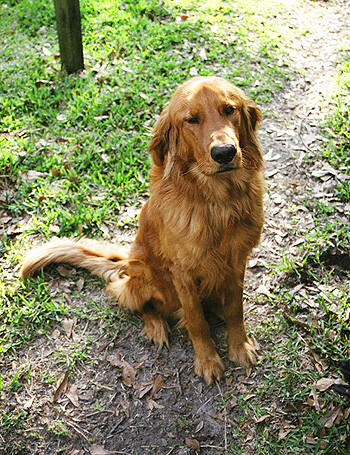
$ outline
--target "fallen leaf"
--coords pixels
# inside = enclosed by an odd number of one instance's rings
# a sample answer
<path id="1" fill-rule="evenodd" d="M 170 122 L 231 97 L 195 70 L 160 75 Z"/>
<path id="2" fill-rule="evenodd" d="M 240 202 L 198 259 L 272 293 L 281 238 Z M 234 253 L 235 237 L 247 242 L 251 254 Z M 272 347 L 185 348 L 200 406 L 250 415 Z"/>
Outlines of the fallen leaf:
<path id="1" fill-rule="evenodd" d="M 71 452 L 67 453 L 67 455 L 83 455 L 85 454 L 85 450 L 84 449 L 80 449 L 80 450 L 75 449 Z"/>
<path id="2" fill-rule="evenodd" d="M 60 231 L 60 227 L 56 225 L 50 225 L 49 227 L 49 231 L 53 233 L 59 233 Z"/>
<path id="3" fill-rule="evenodd" d="M 48 80 L 44 80 L 44 79 L 42 80 L 37 80 L 35 83 L 35 85 L 37 88 L 41 86 L 48 86 L 53 85 L 53 82 Z"/>
<path id="4" fill-rule="evenodd" d="M 341 410 L 341 406 L 340 406 L 334 410 L 330 411 L 327 415 L 322 417 L 319 421 L 320 425 L 322 425 L 326 428 L 330 429 L 332 427 L 336 420 Z"/>
<path id="5" fill-rule="evenodd" d="M 122 369 L 123 383 L 125 385 L 128 387 L 132 387 L 135 383 L 136 372 L 132 365 L 125 361 L 120 359 L 120 354 L 117 350 L 113 355 L 108 357 L 107 359 L 111 364 L 112 366 L 116 366 Z"/>
<path id="6" fill-rule="evenodd" d="M 123 364 L 122 368 L 123 384 L 129 387 L 133 386 L 135 383 L 136 372 L 134 368 L 127 362 L 124 361 Z"/>
<path id="7" fill-rule="evenodd" d="M 329 445 L 328 441 L 325 440 L 321 440 L 323 441 L 320 441 L 320 446 L 319 444 L 320 449 L 325 450 L 328 446 Z"/>
<path id="8" fill-rule="evenodd" d="M 19 173 L 19 174 L 22 179 L 27 181 L 31 183 L 38 179 L 39 178 L 41 178 L 49 176 L 50 175 L 46 173 L 42 173 L 34 170 L 31 170 L 26 173 L 20 172 Z"/>
<path id="9" fill-rule="evenodd" d="M 237 406 L 238 404 L 238 398 L 235 396 L 233 396 L 230 401 L 230 405 L 232 408 Z"/>
<path id="10" fill-rule="evenodd" d="M 199 52 L 199 58 L 200 56 L 201 60 L 205 60 L 203 61 L 207 60 L 206 52 L 205 48 L 201 48 L 203 49 Z"/>
<path id="11" fill-rule="evenodd" d="M 302 284 L 298 285 L 289 290 L 289 294 L 291 298 L 295 296 L 294 295 L 298 293 L 304 286 L 305 285 Z"/>
<path id="12" fill-rule="evenodd" d="M 71 277 L 71 276 L 76 274 L 76 270 L 73 268 L 74 269 L 70 269 L 66 267 L 62 266 L 58 266 L 57 269 L 58 273 L 63 277 Z"/>
<path id="13" fill-rule="evenodd" d="M 200 421 L 197 425 L 194 431 L 194 433 L 198 433 L 199 432 L 203 429 L 204 425 L 204 422 L 202 421 Z"/>
<path id="14" fill-rule="evenodd" d="M 133 70 L 132 69 L 127 67 L 123 65 L 122 64 L 121 69 L 124 71 L 132 74 L 133 72 Z"/>
<path id="15" fill-rule="evenodd" d="M 151 392 L 151 397 L 154 397 L 160 389 L 164 386 L 164 382 L 163 378 L 159 375 L 157 375 L 152 378 L 152 379 L 148 381 L 144 381 L 138 384 L 134 385 L 134 387 L 138 394 L 138 398 L 142 398 L 149 392 Z"/>
<path id="16" fill-rule="evenodd" d="M 110 238 L 110 234 L 108 226 L 105 223 L 101 223 L 101 224 L 100 228 L 103 233 L 103 237 L 106 238 Z"/>
<path id="17" fill-rule="evenodd" d="M 256 423 L 260 423 L 265 421 L 271 417 L 269 414 L 265 414 L 267 415 L 264 415 L 260 417 L 256 420 Z"/>
<path id="18" fill-rule="evenodd" d="M 30 409 L 34 401 L 34 397 L 31 397 L 30 399 L 26 401 L 23 405 L 23 407 L 25 410 Z"/>
<path id="19" fill-rule="evenodd" d="M 42 50 L 44 56 L 48 57 L 52 55 L 52 52 L 50 51 L 51 50 L 45 47 L 43 47 Z"/>
<path id="20" fill-rule="evenodd" d="M 274 154 L 273 150 L 271 150 L 263 156 L 265 162 L 266 161 L 277 161 L 281 156 L 279 153 Z"/>
<path id="21" fill-rule="evenodd" d="M 297 325 L 307 330 L 311 330 L 311 326 L 305 322 L 293 317 L 290 315 L 286 313 L 285 312 L 284 316 L 287 321 L 292 324 Z"/>
<path id="22" fill-rule="evenodd" d="M 151 397 L 147 397 L 147 404 L 150 410 L 157 409 L 163 409 L 166 407 L 163 405 L 161 405 L 155 402 Z"/>
<path id="23" fill-rule="evenodd" d="M 136 370 L 137 367 L 138 368 L 143 365 L 148 358 L 149 356 L 149 354 L 145 354 L 145 356 L 144 354 L 134 366 Z"/>
<path id="24" fill-rule="evenodd" d="M 155 396 L 160 389 L 164 386 L 164 381 L 162 377 L 163 376 L 158 375 L 154 377 L 153 378 L 153 385 L 151 395 L 154 396 Z"/>
<path id="25" fill-rule="evenodd" d="M 80 183 L 81 181 L 82 180 L 78 177 L 73 175 L 71 175 L 69 179 L 71 183 L 76 184 L 76 185 Z"/>
<path id="26" fill-rule="evenodd" d="M 123 411 L 124 411 L 126 417 L 129 418 L 130 416 L 130 407 L 129 403 L 125 400 L 121 400 L 120 403 L 121 406 Z"/>
<path id="27" fill-rule="evenodd" d="M 55 140 L 58 143 L 64 143 L 69 142 L 69 139 L 68 138 L 64 138 L 60 136 L 57 136 Z"/>
<path id="28" fill-rule="evenodd" d="M 317 443 L 317 440 L 309 436 L 307 436 L 306 440 L 307 444 L 314 445 L 318 444 Z"/>
<path id="29" fill-rule="evenodd" d="M 186 446 L 193 450 L 197 451 L 198 453 L 200 450 L 200 445 L 199 441 L 195 440 L 196 439 L 185 438 L 185 442 Z"/>
<path id="30" fill-rule="evenodd" d="M 292 430 L 293 429 L 289 429 L 285 430 L 280 429 L 278 437 L 278 441 L 279 441 L 285 438 Z"/>
<path id="31" fill-rule="evenodd" d="M 89 449 L 91 455 L 109 455 L 116 454 L 116 452 L 115 451 L 111 451 L 104 449 L 104 447 L 100 445 L 96 444 L 93 444 Z"/>
<path id="32" fill-rule="evenodd" d="M 316 382 L 315 387 L 319 389 L 321 391 L 319 392 L 324 392 L 335 384 L 335 380 L 331 378 L 322 378 Z"/>
<path id="33" fill-rule="evenodd" d="M 140 399 L 146 395 L 146 394 L 152 390 L 153 386 L 153 381 L 151 380 L 149 381 L 145 381 L 135 385 L 134 387 L 138 394 L 138 398 L 140 398 Z"/>
<path id="34" fill-rule="evenodd" d="M 74 384 L 72 384 L 69 388 L 68 393 L 67 391 L 66 395 L 75 407 L 79 408 L 80 407 L 78 393 L 78 389 L 76 385 Z"/>
<path id="35" fill-rule="evenodd" d="M 54 393 L 53 402 L 59 402 L 60 400 L 63 396 L 67 392 L 69 384 L 68 382 L 69 374 L 69 370 L 67 370 L 62 380 Z"/>
<path id="36" fill-rule="evenodd" d="M 57 114 L 56 119 L 61 122 L 62 122 L 66 121 L 67 117 L 63 114 Z"/>
<path id="37" fill-rule="evenodd" d="M 107 361 L 109 361 L 112 366 L 119 366 L 120 361 L 120 354 L 117 350 L 114 354 L 108 357 L 107 356 Z"/>
<path id="38" fill-rule="evenodd" d="M 60 171 L 57 167 L 53 166 L 52 165 L 51 173 L 52 171 L 52 176 L 55 177 L 61 176 L 60 175 Z"/>
<path id="39" fill-rule="evenodd" d="M 316 385 L 312 385 L 311 388 L 312 401 L 312 405 L 319 413 L 321 410 L 321 408 L 318 399 L 316 391 Z"/>
<path id="40" fill-rule="evenodd" d="M 257 288 L 256 293 L 259 294 L 263 294 L 269 296 L 270 294 L 269 290 L 267 288 L 264 284 L 262 284 Z"/>
<path id="41" fill-rule="evenodd" d="M 55 328 L 51 334 L 51 337 L 56 340 L 59 338 L 60 334 L 60 331 L 57 327 L 56 330 Z"/>
<path id="42" fill-rule="evenodd" d="M 255 395 L 257 394 L 248 394 L 248 395 L 244 397 L 244 401 L 246 402 L 251 399 L 257 396 Z"/>
<path id="43" fill-rule="evenodd" d="M 72 319 L 64 319 L 62 323 L 67 337 L 70 338 L 72 338 L 74 329 L 77 323 L 77 318 L 75 317 Z"/>
<path id="44" fill-rule="evenodd" d="M 80 277 L 77 282 L 76 285 L 76 286 L 79 292 L 80 291 L 83 289 L 84 283 L 84 278 L 82 277 Z"/>

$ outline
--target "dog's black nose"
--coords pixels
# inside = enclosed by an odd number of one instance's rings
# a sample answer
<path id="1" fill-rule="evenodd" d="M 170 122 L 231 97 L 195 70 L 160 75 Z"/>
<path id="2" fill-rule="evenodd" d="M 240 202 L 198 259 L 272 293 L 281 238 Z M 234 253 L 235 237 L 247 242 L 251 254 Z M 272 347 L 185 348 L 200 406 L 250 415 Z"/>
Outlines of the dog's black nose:
<path id="1" fill-rule="evenodd" d="M 214 146 L 211 150 L 211 156 L 215 162 L 216 162 L 220 164 L 225 164 L 229 163 L 233 159 L 237 152 L 236 148 L 233 144 L 229 144 L 228 143 L 224 144 L 221 144 L 217 146 Z"/>

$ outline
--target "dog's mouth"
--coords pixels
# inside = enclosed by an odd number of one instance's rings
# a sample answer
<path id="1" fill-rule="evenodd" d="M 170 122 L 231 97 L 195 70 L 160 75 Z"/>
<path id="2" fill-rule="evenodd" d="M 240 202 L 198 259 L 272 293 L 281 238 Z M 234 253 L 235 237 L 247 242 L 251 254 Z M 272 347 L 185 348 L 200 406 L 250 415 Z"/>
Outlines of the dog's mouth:
<path id="1" fill-rule="evenodd" d="M 225 172 L 230 172 L 236 169 L 236 167 L 232 165 L 228 166 L 220 167 L 216 172 L 216 174 L 227 173 Z"/>

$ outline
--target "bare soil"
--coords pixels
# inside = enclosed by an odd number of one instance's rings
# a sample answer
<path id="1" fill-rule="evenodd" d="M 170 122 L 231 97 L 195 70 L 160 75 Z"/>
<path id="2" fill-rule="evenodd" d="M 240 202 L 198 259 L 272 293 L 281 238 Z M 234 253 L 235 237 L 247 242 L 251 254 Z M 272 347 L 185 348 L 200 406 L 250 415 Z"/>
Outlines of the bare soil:
<path id="1" fill-rule="evenodd" d="M 291 11 L 290 27 L 299 27 L 299 21 L 309 22 L 311 31 L 298 38 L 288 52 L 290 79 L 285 89 L 277 94 L 269 104 L 263 107 L 264 115 L 260 135 L 266 163 L 266 223 L 262 241 L 250 260 L 246 280 L 246 323 L 260 343 L 260 361 L 256 368 L 248 372 L 224 360 L 228 373 L 221 382 L 208 386 L 193 373 L 193 350 L 187 334 L 173 327 L 169 349 L 159 351 L 142 337 L 142 324 L 137 317 L 123 314 L 115 307 L 116 316 L 111 315 L 106 330 L 106 322 L 92 316 L 56 325 L 50 337 L 44 336 L 28 343 L 15 360 L 0 359 L 1 372 L 5 374 L 22 366 L 24 376 L 31 367 L 29 383 L 4 397 L 5 411 L 25 415 L 26 427 L 17 426 L 10 432 L 0 430 L 0 454 L 43 454 L 63 453 L 68 455 L 127 454 L 185 455 L 190 454 L 216 455 L 229 450 L 234 453 L 257 454 L 253 441 L 254 433 L 249 422 L 255 417 L 244 415 L 238 403 L 244 392 L 253 393 L 265 372 L 264 350 L 274 350 L 267 341 L 257 335 L 257 329 L 262 322 L 274 317 L 274 310 L 263 297 L 282 286 L 284 278 L 283 272 L 271 274 L 271 264 L 280 263 L 283 254 L 288 253 L 298 259 L 304 241 L 303 232 L 310 232 L 315 227 L 313 215 L 303 202 L 306 196 L 329 198 L 338 177 L 320 158 L 310 162 L 304 160 L 305 155 L 324 147 L 328 139 L 322 132 L 321 124 L 330 111 L 329 101 L 333 79 L 350 24 L 350 6 L 348 1 L 316 2 L 304 2 L 302 12 Z M 84 273 L 85 281 L 81 291 L 82 282 L 73 277 L 58 277 L 51 283 L 53 298 L 63 289 L 72 306 L 101 307 L 109 306 L 102 282 Z M 221 356 L 225 358 L 224 326 L 220 323 L 213 323 L 213 335 Z M 84 357 L 64 381 L 67 370 L 62 360 L 70 358 L 72 351 L 83 353 Z M 323 180 L 316 171 L 329 169 L 330 177 Z M 344 217 L 347 209 L 339 203 L 339 215 Z M 244 450 L 237 435 L 237 428 L 244 437 Z M 123 233 L 124 239 L 131 239 L 134 233 Z M 119 354 L 119 367 L 112 364 Z M 49 379 L 61 377 L 58 383 Z M 300 228 L 294 230 L 296 219 Z"/>

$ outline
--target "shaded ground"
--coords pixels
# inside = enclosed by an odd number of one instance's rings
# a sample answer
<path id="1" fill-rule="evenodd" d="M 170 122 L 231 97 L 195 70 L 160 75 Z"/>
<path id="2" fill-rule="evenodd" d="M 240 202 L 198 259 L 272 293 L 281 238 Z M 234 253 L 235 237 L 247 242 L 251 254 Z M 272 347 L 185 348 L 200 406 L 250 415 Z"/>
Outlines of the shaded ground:
<path id="1" fill-rule="evenodd" d="M 98 319 L 98 307 L 108 305 L 102 282 L 87 275 L 61 269 L 51 283 L 53 297 L 58 299 L 63 290 L 71 306 L 91 308 L 91 315 L 85 314 L 77 321 L 67 320 L 64 325 L 58 324 L 48 338 L 38 338 L 20 353 L 14 369 L 12 362 L 4 360 L 0 365 L 2 376 L 22 365 L 22 376 L 31 375 L 28 385 L 6 399 L 12 412 L 17 410 L 19 423 L 26 415 L 26 429 L 0 433 L 0 454 L 20 453 L 39 454 L 63 453 L 68 455 L 99 454 L 172 454 L 181 455 L 199 453 L 206 455 L 230 453 L 258 454 L 255 443 L 255 415 L 246 415 L 242 409 L 242 395 L 246 401 L 253 397 L 260 380 L 266 372 L 264 361 L 265 352 L 274 348 L 256 330 L 263 321 L 274 320 L 274 311 L 263 297 L 281 285 L 283 273 L 270 274 L 271 264 L 280 263 L 285 252 L 298 259 L 305 233 L 314 230 L 315 220 L 304 203 L 305 198 L 329 197 L 339 174 L 319 161 L 307 163 L 303 157 L 310 151 L 316 151 L 328 140 L 321 133 L 319 123 L 329 111 L 328 99 L 340 49 L 350 25 L 350 11 L 348 1 L 334 3 L 320 2 L 312 6 L 305 2 L 304 11 L 291 13 L 291 28 L 302 21 L 310 24 L 310 32 L 300 37 L 289 52 L 288 59 L 293 72 L 285 90 L 277 95 L 269 105 L 263 107 L 265 117 L 260 132 L 266 163 L 266 224 L 262 242 L 251 259 L 246 281 L 247 325 L 258 339 L 261 347 L 260 364 L 250 372 L 235 367 L 226 360 L 227 374 L 224 380 L 209 387 L 192 373 L 193 351 L 187 335 L 174 328 L 172 332 L 170 350 L 157 351 L 141 336 L 142 326 L 138 318 L 121 314 L 113 306 L 107 320 Z M 224 326 L 214 324 L 213 335 L 221 355 L 225 358 Z M 338 219 L 348 222 L 349 207 L 339 203 Z M 73 352 L 75 362 L 69 377 L 64 378 Z M 335 283 L 342 278 L 342 264 L 338 264 L 339 273 L 334 276 Z M 58 384 L 50 380 L 59 374 L 63 378 Z M 292 413 L 288 423 L 297 424 Z"/>

